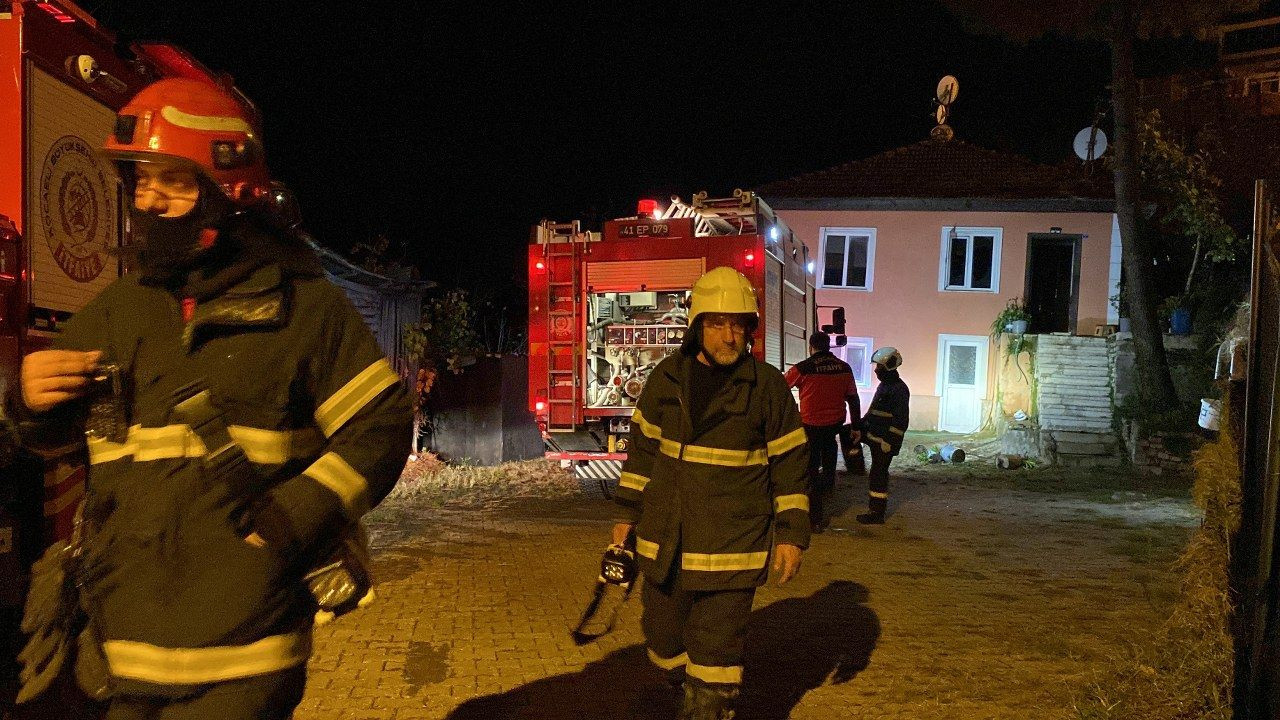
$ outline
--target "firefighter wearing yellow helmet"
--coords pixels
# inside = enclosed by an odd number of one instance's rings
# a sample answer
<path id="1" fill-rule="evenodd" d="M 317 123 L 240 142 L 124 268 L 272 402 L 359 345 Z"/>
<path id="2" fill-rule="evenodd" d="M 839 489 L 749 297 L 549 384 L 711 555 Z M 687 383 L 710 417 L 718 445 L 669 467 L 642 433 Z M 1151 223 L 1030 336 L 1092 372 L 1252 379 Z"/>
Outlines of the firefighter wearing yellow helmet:
<path id="1" fill-rule="evenodd" d="M 779 370 L 755 359 L 747 349 L 758 324 L 756 295 L 748 279 L 731 268 L 718 267 L 699 278 L 692 291 L 689 316 L 690 330 L 680 351 L 661 362 L 649 378 L 631 421 L 631 449 L 623 469 L 616 499 L 620 510 L 613 541 L 621 543 L 634 528 L 639 566 L 644 575 L 642 625 L 651 661 L 665 671 L 685 674 L 682 718 L 717 720 L 731 718 L 741 680 L 746 628 L 756 588 L 766 581 L 771 562 L 780 584 L 795 575 L 809 540 L 806 438 L 796 405 Z"/>
<path id="2" fill-rule="evenodd" d="M 868 479 L 869 485 L 868 512 L 859 515 L 856 520 L 863 524 L 880 524 L 884 522 L 887 505 L 889 480 L 888 469 L 893 457 L 900 451 L 909 422 L 909 410 L 910 390 L 900 377 L 898 369 L 903 361 L 901 353 L 894 347 L 883 347 L 874 352 L 871 358 L 879 384 L 863 420 L 863 440 L 871 448 L 872 464 Z"/>

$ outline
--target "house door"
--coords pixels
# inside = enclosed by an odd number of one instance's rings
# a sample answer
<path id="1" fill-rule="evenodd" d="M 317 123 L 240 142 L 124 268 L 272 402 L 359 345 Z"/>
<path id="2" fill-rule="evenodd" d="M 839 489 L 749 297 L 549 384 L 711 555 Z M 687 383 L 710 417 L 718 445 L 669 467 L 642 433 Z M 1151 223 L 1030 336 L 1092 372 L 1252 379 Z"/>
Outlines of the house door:
<path id="1" fill-rule="evenodd" d="M 982 336 L 941 335 L 939 343 L 939 429 L 946 432 L 967 433 L 978 430 L 982 421 L 982 402 L 985 397 L 987 374 L 988 337 Z"/>
<path id="2" fill-rule="evenodd" d="M 1076 327 L 1080 268 L 1081 236 L 1063 234 L 1029 234 L 1026 274 L 1026 288 L 1024 301 L 1031 318 L 1028 324 L 1028 333 L 1073 332 Z"/>

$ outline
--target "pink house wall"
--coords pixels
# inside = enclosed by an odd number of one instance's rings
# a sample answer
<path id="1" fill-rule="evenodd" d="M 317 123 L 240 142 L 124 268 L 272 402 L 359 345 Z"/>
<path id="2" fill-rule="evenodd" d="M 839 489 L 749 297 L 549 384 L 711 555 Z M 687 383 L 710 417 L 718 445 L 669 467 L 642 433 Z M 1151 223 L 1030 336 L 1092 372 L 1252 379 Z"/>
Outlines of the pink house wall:
<path id="1" fill-rule="evenodd" d="M 875 346 L 894 345 L 904 354 L 902 377 L 912 389 L 912 429 L 936 429 L 938 421 L 938 391 L 936 387 L 939 334 L 984 336 L 1008 299 L 1024 295 L 1028 234 L 1048 233 L 1055 226 L 1065 235 L 1083 234 L 1076 334 L 1092 335 L 1096 325 L 1106 323 L 1112 243 L 1112 213 L 963 212 L 941 211 L 852 211 L 786 210 L 778 212 L 816 259 L 815 276 L 818 306 L 844 305 L 847 313 L 847 335 L 872 338 Z M 953 227 L 994 227 L 1003 229 L 998 292 L 939 291 L 940 258 L 943 229 Z M 847 227 L 876 229 L 871 291 L 822 288 L 821 229 Z M 988 377 L 984 412 L 993 398 L 995 370 L 1003 359 L 992 344 L 988 348 Z M 830 309 L 819 309 L 819 322 L 829 323 Z M 863 392 L 864 409 L 874 389 Z"/>

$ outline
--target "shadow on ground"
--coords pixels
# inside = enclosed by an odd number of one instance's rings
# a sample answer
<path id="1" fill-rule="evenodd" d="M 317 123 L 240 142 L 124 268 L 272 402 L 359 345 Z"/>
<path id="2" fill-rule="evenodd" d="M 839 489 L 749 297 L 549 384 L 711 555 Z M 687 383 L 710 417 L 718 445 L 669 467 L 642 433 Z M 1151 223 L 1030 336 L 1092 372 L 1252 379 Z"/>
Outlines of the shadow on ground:
<path id="1" fill-rule="evenodd" d="M 822 685 L 846 683 L 867 667 L 880 633 L 879 619 L 866 604 L 869 596 L 866 587 L 851 581 L 834 581 L 809 597 L 782 599 L 752 613 L 745 663 L 744 688 L 737 717 L 741 720 L 786 719 L 805 693 Z M 449 715 L 450 720 L 487 720 L 493 718 L 517 718 L 523 720 L 595 719 L 664 720 L 677 717 L 680 693 L 648 661 L 643 646 L 635 645 L 614 652 L 576 673 L 545 678 L 504 693 L 469 700 Z"/>
<path id="2" fill-rule="evenodd" d="M 849 473 L 839 473 L 837 477 L 834 491 L 826 501 L 826 514 L 835 526 L 851 527 L 856 515 L 868 511 L 868 478 L 867 474 L 857 475 Z M 890 495 L 887 516 L 891 518 L 905 505 L 924 493 L 925 485 L 909 480 L 915 480 L 895 466 L 891 466 L 889 491 Z"/>

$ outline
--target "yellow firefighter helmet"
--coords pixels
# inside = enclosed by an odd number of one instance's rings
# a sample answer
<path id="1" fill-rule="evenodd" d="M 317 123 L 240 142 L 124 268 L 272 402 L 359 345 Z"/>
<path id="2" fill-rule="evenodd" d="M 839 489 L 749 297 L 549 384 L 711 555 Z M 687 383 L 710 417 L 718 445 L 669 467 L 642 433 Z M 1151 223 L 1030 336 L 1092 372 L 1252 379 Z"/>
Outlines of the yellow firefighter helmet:
<path id="1" fill-rule="evenodd" d="M 724 266 L 712 269 L 699 278 L 693 287 L 687 322 L 692 325 L 697 316 L 704 313 L 758 314 L 758 306 L 754 290 L 750 282 L 744 275 L 730 267 Z"/>

